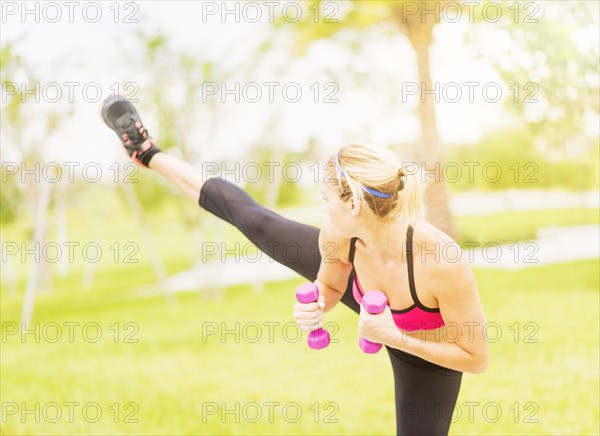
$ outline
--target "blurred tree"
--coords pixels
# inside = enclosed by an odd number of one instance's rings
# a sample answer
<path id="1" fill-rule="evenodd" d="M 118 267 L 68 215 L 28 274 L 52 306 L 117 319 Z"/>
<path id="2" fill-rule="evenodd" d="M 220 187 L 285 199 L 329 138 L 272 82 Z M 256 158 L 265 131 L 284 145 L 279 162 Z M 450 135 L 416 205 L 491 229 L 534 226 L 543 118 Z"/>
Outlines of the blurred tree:
<path id="1" fill-rule="evenodd" d="M 230 68 L 215 64 L 200 48 L 196 53 L 179 48 L 171 41 L 170 37 L 162 33 L 148 33 L 138 32 L 136 36 L 135 52 L 131 56 L 137 59 L 144 73 L 139 75 L 141 94 L 140 104 L 145 112 L 156 118 L 157 127 L 150 130 L 162 150 L 168 151 L 191 163 L 198 163 L 206 161 L 206 156 L 213 154 L 215 138 L 223 126 L 223 106 L 218 98 L 205 98 L 207 84 L 227 81 L 238 69 L 236 65 Z M 158 184 L 153 193 L 146 198 L 143 193 L 139 193 L 143 204 L 155 206 L 157 200 L 166 195 L 158 195 L 160 191 L 165 191 L 170 188 L 154 177 L 148 177 L 149 184 Z M 185 223 L 189 226 L 197 226 L 198 214 L 184 205 L 180 204 Z"/>
<path id="2" fill-rule="evenodd" d="M 0 75 L 2 79 L 3 96 L 0 117 L 2 144 L 0 153 L 3 169 L 2 194 L 2 226 L 29 211 L 23 209 L 23 200 L 28 202 L 30 214 L 34 217 L 31 246 L 40 247 L 45 243 L 49 218 L 52 192 L 51 183 L 39 174 L 33 177 L 28 177 L 23 181 L 18 175 L 23 167 L 30 169 L 40 168 L 45 162 L 44 144 L 57 130 L 61 123 L 67 120 L 73 113 L 72 107 L 62 111 L 59 105 L 46 103 L 39 96 L 39 82 L 34 76 L 34 69 L 18 52 L 17 45 L 18 41 L 5 41 L 0 50 Z M 30 262 L 22 310 L 22 322 L 28 325 L 32 316 L 36 294 L 46 280 L 46 288 L 50 287 L 51 276 L 48 264 L 42 255 L 39 262 Z M 10 164 L 18 167 L 17 174 L 6 175 L 6 154 L 11 156 Z"/>
<path id="3" fill-rule="evenodd" d="M 440 14 L 443 7 L 448 1 L 423 2 L 405 1 L 375 1 L 356 1 L 341 3 L 318 1 L 305 5 L 306 10 L 300 21 L 292 25 L 292 32 L 295 36 L 295 53 L 302 53 L 315 41 L 322 38 L 330 38 L 337 34 L 351 29 L 361 32 L 372 26 L 386 26 L 391 32 L 400 31 L 404 33 L 415 51 L 419 82 L 422 88 L 432 89 L 429 50 L 433 41 L 433 29 L 440 21 Z M 425 164 L 427 168 L 431 169 L 427 192 L 427 220 L 451 236 L 456 237 L 455 224 L 449 210 L 448 192 L 444 178 L 441 174 L 441 161 L 440 140 L 437 128 L 434 98 L 420 99 L 418 111 L 421 130 L 421 146 L 415 159 Z M 283 19 L 276 22 L 276 29 L 290 29 Z M 429 12 L 425 14 L 419 8 L 425 8 Z M 351 44 L 356 46 L 357 41 L 353 39 Z M 337 10 L 343 4 L 343 10 Z"/>
<path id="4" fill-rule="evenodd" d="M 467 42 L 477 49 L 480 57 L 490 60 L 509 89 L 510 97 L 505 99 L 508 106 L 531 131 L 535 137 L 538 147 L 564 156 L 569 154 L 569 147 L 575 142 L 581 155 L 587 157 L 591 146 L 597 147 L 597 137 L 592 141 L 589 134 L 585 135 L 586 127 L 590 126 L 597 131 L 600 100 L 600 78 L 599 73 L 600 39 L 598 34 L 600 2 L 580 2 L 532 2 L 522 3 L 498 2 L 496 7 L 503 18 L 496 21 L 494 17 L 485 16 L 482 8 L 475 9 L 474 21 L 477 25 L 471 26 L 467 36 Z M 497 41 L 491 51 L 488 41 Z"/>
<path id="5" fill-rule="evenodd" d="M 236 65 L 215 64 L 206 55 L 200 46 L 197 53 L 181 49 L 173 44 L 170 38 L 165 34 L 159 33 L 137 33 L 136 50 L 131 56 L 139 59 L 138 64 L 142 66 L 144 73 L 139 75 L 146 82 L 138 84 L 142 90 L 142 104 L 144 112 L 153 115 L 158 124 L 157 129 L 149 128 L 160 148 L 176 155 L 193 164 L 208 163 L 219 165 L 226 162 L 208 162 L 207 156 L 214 156 L 215 138 L 225 127 L 223 113 L 225 109 L 218 98 L 206 98 L 207 84 L 220 84 L 252 69 L 252 65 L 245 64 L 243 69 Z M 189 233 L 189 256 L 192 261 L 204 256 L 201 241 L 211 237 L 218 241 L 224 241 L 226 223 L 220 220 L 215 220 L 195 209 L 189 207 L 189 199 L 177 196 L 176 200 L 183 223 Z M 138 189 L 142 202 L 146 206 L 155 207 L 172 188 L 155 176 L 144 174 L 144 190 Z M 223 296 L 224 288 L 219 281 L 211 279 L 213 293 Z M 220 264 L 216 261 L 212 272 L 216 275 L 223 274 Z"/>
<path id="6" fill-rule="evenodd" d="M 583 133 L 586 127 L 597 123 L 599 106 L 598 45 L 598 2 L 506 2 L 484 1 L 467 4 L 442 0 L 422 2 L 406 1 L 373 1 L 342 2 L 316 1 L 306 5 L 301 21 L 289 24 L 284 18 L 275 23 L 276 28 L 289 31 L 294 37 L 293 53 L 300 56 L 317 40 L 343 35 L 338 41 L 345 41 L 352 49 L 360 45 L 360 35 L 373 27 L 392 32 L 402 31 L 414 49 L 421 89 L 432 89 L 429 50 L 432 44 L 435 26 L 460 13 L 461 19 L 474 23 L 468 43 L 481 47 L 482 56 L 490 58 L 515 97 L 508 100 L 511 107 L 530 127 L 538 142 L 566 150 L 574 142 L 587 142 L 588 148 L 582 155 L 598 155 L 589 149 L 589 144 L 597 148 L 597 139 L 590 141 Z M 433 98 L 420 98 L 418 110 L 421 129 L 421 142 L 415 159 L 426 164 L 429 171 L 429 186 L 427 192 L 428 220 L 451 236 L 456 236 L 455 226 L 448 206 L 448 189 L 440 171 L 442 157 Z M 502 52 L 491 49 L 490 39 L 505 42 Z M 354 32 L 355 38 L 346 37 Z M 590 42 L 589 35 L 596 35 Z"/>
<path id="7" fill-rule="evenodd" d="M 0 74 L 2 82 L 3 98 L 0 114 L 0 123 L 2 127 L 2 146 L 0 150 L 0 158 L 2 162 L 1 217 L 2 224 L 7 224 L 11 222 L 18 216 L 22 209 L 24 197 L 23 192 L 24 188 L 19 181 L 19 177 L 7 175 L 6 154 L 11 153 L 13 158 L 22 158 L 24 162 L 36 161 L 34 157 L 36 153 L 35 146 L 25 140 L 27 121 L 24 110 L 24 105 L 27 100 L 19 83 L 26 83 L 26 89 L 32 89 L 34 80 L 31 76 L 31 69 L 17 51 L 13 41 L 3 43 L 0 53 Z M 21 82 L 15 81 L 17 76 Z"/>
<path id="8" fill-rule="evenodd" d="M 468 177 L 465 170 L 460 177 L 447 173 L 447 180 L 453 191 L 480 190 L 535 189 L 554 189 L 559 188 L 577 191 L 598 189 L 598 170 L 599 166 L 598 147 L 591 154 L 585 153 L 585 159 L 564 158 L 557 161 L 549 159 L 535 144 L 535 136 L 525 125 L 518 128 L 504 128 L 487 132 L 476 145 L 470 144 L 456 145 L 447 150 L 446 157 L 450 162 L 483 162 L 477 169 L 482 169 L 484 165 L 490 165 L 490 172 L 486 171 L 486 177 Z"/>

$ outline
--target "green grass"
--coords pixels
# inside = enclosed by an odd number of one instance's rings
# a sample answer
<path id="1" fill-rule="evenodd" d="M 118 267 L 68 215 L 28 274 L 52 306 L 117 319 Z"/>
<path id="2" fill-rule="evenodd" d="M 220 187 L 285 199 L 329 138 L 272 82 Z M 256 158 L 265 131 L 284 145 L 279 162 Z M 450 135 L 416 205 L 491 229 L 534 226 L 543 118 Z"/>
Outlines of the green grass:
<path id="1" fill-rule="evenodd" d="M 150 250 L 141 227 L 123 200 L 111 189 L 104 187 L 90 192 L 84 197 L 76 197 L 69 203 L 67 241 L 80 243 L 75 249 L 75 261 L 69 264 L 69 284 L 79 288 L 85 265 L 82 255 L 83 245 L 98 242 L 103 253 L 97 265 L 96 277 L 100 278 L 116 268 L 126 275 L 137 267 L 149 268 L 148 274 L 153 275 L 149 254 Z M 180 196 L 168 198 L 146 212 L 144 219 L 152 236 L 152 242 L 157 248 L 168 273 L 188 268 L 193 260 L 201 259 L 203 250 L 202 241 L 226 241 L 228 251 L 234 247 L 237 242 L 242 249 L 250 242 L 234 227 L 221 221 Z M 481 216 L 456 216 L 456 223 L 459 234 L 459 242 L 475 242 L 481 245 L 491 242 L 499 244 L 536 239 L 537 229 L 551 225 L 562 226 L 599 223 L 600 219 L 600 209 L 588 208 L 557 210 L 510 212 Z M 3 242 L 28 243 L 27 248 L 31 248 L 32 220 L 21 219 L 2 227 Z M 319 226 L 324 215 L 317 208 L 313 214 L 303 214 L 299 219 L 297 212 L 285 209 L 279 211 L 283 216 Z M 23 288 L 29 264 L 20 262 L 18 256 L 12 255 L 10 259 L 20 280 L 17 287 Z M 48 240 L 59 243 L 66 259 L 68 248 L 57 237 L 55 226 L 49 226 Z M 192 222 L 188 227 L 184 223 L 184 215 Z M 67 283 L 59 281 L 60 288 L 64 288 Z M 129 260 L 137 263 L 124 263 L 129 254 Z M 120 259 L 114 259 L 117 252 Z"/>
<path id="2" fill-rule="evenodd" d="M 387 355 L 366 356 L 357 349 L 356 315 L 341 307 L 328 314 L 328 321 L 335 324 L 337 344 L 316 353 L 307 349 L 304 337 L 293 342 L 296 331 L 292 318 L 293 290 L 301 280 L 267 285 L 265 293 L 255 294 L 249 286 L 231 287 L 221 299 L 201 294 L 179 294 L 171 304 L 164 297 L 138 298 L 137 286 L 156 282 L 140 228 L 112 192 L 97 190 L 69 211 L 69 241 L 98 242 L 105 252 L 97 266 L 93 287 L 87 291 L 80 288 L 85 265 L 79 257 L 63 278 L 53 268 L 52 286 L 41 284 L 33 319 L 40 324 L 40 338 L 8 334 L 20 316 L 22 295 L 11 296 L 4 287 L 0 289 L 2 330 L 0 361 L 0 385 L 1 401 L 0 434 L 75 434 L 393 434 L 395 425 L 392 375 Z M 490 344 L 491 366 L 482 375 L 464 374 L 458 401 L 461 416 L 456 415 L 449 434 L 599 434 L 599 363 L 598 260 L 534 267 L 515 272 L 496 270 L 474 270 L 488 323 L 497 323 L 502 338 Z M 171 198 L 147 216 L 147 222 L 168 274 L 187 268 L 200 251 L 198 240 L 248 241 L 238 230 L 225 224 L 220 234 L 214 226 L 216 219 L 201 211 L 197 228 L 191 231 L 182 224 L 181 210 Z M 597 208 L 538 212 L 515 212 L 479 217 L 457 217 L 457 224 L 468 241 L 501 243 L 534 238 L 537 227 L 598 223 Z M 6 415 L 9 406 L 33 408 L 36 402 L 43 406 L 58 402 L 64 415 L 56 424 L 35 415 Z M 140 244 L 133 263 L 115 262 L 109 247 L 116 242 Z M 2 229 L 3 241 L 27 241 L 30 234 L 24 220 Z M 82 405 L 97 403 L 103 412 L 98 422 L 92 424 L 82 414 Z M 24 288 L 28 264 L 13 260 L 20 291 Z M 241 337 L 205 334 L 209 328 L 237 330 Z M 92 337 L 99 326 L 102 336 L 97 343 L 83 337 L 83 325 Z M 78 402 L 72 423 L 65 402 Z M 63 331 L 57 343 L 49 342 L 57 324 Z M 68 323 L 75 322 L 73 342 L 68 339 Z M 499 421 L 491 423 L 495 410 L 501 410 Z M 297 406 L 303 415 L 292 424 Z M 269 322 L 273 322 L 273 341 L 269 337 Z M 252 343 L 258 325 L 261 338 Z M 218 407 L 215 415 L 202 408 Z M 272 404 L 274 414 L 270 421 L 268 404 Z M 252 423 L 258 409 L 263 417 Z M 469 416 L 469 403 L 474 402 L 473 414 Z M 114 211 L 108 221 L 104 210 Z M 49 240 L 57 240 L 51 227 Z M 49 419 L 56 410 L 46 409 Z M 236 403 L 240 409 L 239 419 L 235 414 Z M 138 422 L 125 423 L 127 416 Z"/>
<path id="3" fill-rule="evenodd" d="M 586 208 L 577 208 L 573 209 L 528 211 L 498 213 L 482 216 L 456 216 L 456 223 L 462 242 L 478 242 L 481 246 L 491 242 L 500 244 L 537 239 L 537 229 L 548 226 L 568 226 L 584 224 L 596 224 L 600 222 L 600 209 Z"/>
<path id="4" fill-rule="evenodd" d="M 36 404 L 78 402 L 73 424 L 68 422 L 67 407 L 62 405 L 63 417 L 58 423 L 35 422 L 35 415 L 3 417 L 2 434 L 187 434 L 277 434 L 320 433 L 389 434 L 394 432 L 393 382 L 386 354 L 364 356 L 356 347 L 356 316 L 345 308 L 338 308 L 327 316 L 339 329 L 334 336 L 339 342 L 320 352 L 309 351 L 302 340 L 293 341 L 297 332 L 292 323 L 293 290 L 300 281 L 269 285 L 262 295 L 253 294 L 248 286 L 228 289 L 223 299 L 200 298 L 197 294 L 178 295 L 173 305 L 159 297 L 140 300 L 126 300 L 132 291 L 120 288 L 121 301 L 96 299 L 39 300 L 35 320 L 40 323 L 39 344 L 34 336 L 7 335 L 7 330 L 18 318 L 18 303 L 10 302 L 2 307 L 3 331 L 1 368 L 3 404 L 24 403 L 31 409 Z M 491 362 L 488 370 L 480 375 L 464 374 L 458 401 L 462 414 L 452 425 L 450 434 L 589 434 L 598 432 L 598 355 L 598 261 L 585 261 L 533 268 L 508 274 L 497 270 L 475 270 L 487 323 L 497 323 L 502 338 L 490 345 Z M 97 403 L 104 414 L 97 423 L 86 422 L 81 413 L 84 404 Z M 211 327 L 234 330 L 239 322 L 239 337 L 206 334 Z M 83 336 L 83 326 L 97 323 L 103 335 L 98 342 L 91 342 L 96 331 L 88 326 L 89 340 Z M 57 343 L 47 341 L 55 336 L 50 323 L 57 323 L 64 332 Z M 67 322 L 77 322 L 72 344 L 68 338 Z M 491 403 L 503 413 L 497 423 L 487 422 L 495 416 Z M 240 417 L 225 413 L 225 408 L 233 410 L 239 403 Z M 303 413 L 296 423 L 287 422 L 294 417 L 295 407 Z M 265 403 L 274 403 L 272 423 Z M 262 419 L 250 424 L 258 409 L 263 413 Z M 469 402 L 476 402 L 471 418 L 468 414 Z M 207 414 L 207 407 L 218 407 L 216 415 Z M 272 341 L 269 336 L 268 322 L 274 323 Z M 138 423 L 123 422 L 129 413 Z M 125 342 L 126 335 L 139 342 Z M 120 412 L 115 421 L 115 402 Z M 324 422 L 326 416 L 338 422 Z M 281 414 L 285 404 L 288 415 Z"/>

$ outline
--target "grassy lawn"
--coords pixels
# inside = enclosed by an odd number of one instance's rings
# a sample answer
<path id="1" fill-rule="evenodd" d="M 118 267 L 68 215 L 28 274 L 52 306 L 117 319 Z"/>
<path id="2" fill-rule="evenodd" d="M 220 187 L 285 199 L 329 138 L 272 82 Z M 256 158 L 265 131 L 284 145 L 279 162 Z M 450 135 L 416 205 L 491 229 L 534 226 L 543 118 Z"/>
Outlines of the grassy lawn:
<path id="1" fill-rule="evenodd" d="M 600 220 L 600 210 L 591 208 L 573 208 L 575 209 L 552 210 L 508 212 L 482 216 L 459 216 L 455 218 L 462 242 L 478 242 L 481 246 L 491 242 L 501 244 L 519 241 L 533 240 L 537 239 L 537 230 L 542 227 L 551 226 L 568 226 L 584 224 L 597 224 Z"/>
<path id="2" fill-rule="evenodd" d="M 2 307 L 2 401 L 5 408 L 15 404 L 32 410 L 39 401 L 40 416 L 15 414 L 3 416 L 2 434 L 184 434 L 276 434 L 320 433 L 387 434 L 394 433 L 393 384 L 388 359 L 384 353 L 369 357 L 357 350 L 356 315 L 341 306 L 328 315 L 337 343 L 319 352 L 309 351 L 292 322 L 293 290 L 300 280 L 269 285 L 262 295 L 253 294 L 249 287 L 230 288 L 222 299 L 201 298 L 195 294 L 178 295 L 173 305 L 158 297 L 140 300 L 127 300 L 130 289 L 120 288 L 121 300 L 41 298 L 36 310 L 37 334 L 10 334 L 18 317 L 18 304 L 9 302 Z M 598 353 L 598 261 L 582 261 L 509 273 L 493 270 L 476 270 L 476 274 L 487 321 L 500 336 L 490 345 L 491 365 L 483 375 L 464 374 L 458 403 L 462 415 L 455 414 L 450 434 L 589 434 L 598 432 Z M 63 417 L 53 424 L 56 412 L 49 404 L 58 403 Z M 76 403 L 70 423 L 66 403 Z M 103 415 L 94 422 L 98 409 Z"/>
<path id="3" fill-rule="evenodd" d="M 337 343 L 318 352 L 307 349 L 304 336 L 300 339 L 292 317 L 293 291 L 301 280 L 269 284 L 260 295 L 247 286 L 229 288 L 222 297 L 209 297 L 199 293 L 179 294 L 171 304 L 162 297 L 140 298 L 136 287 L 156 281 L 138 226 L 113 197 L 99 193 L 71 211 L 68 241 L 98 242 L 104 250 L 90 291 L 81 289 L 84 262 L 70 264 L 69 274 L 61 278 L 53 268 L 52 292 L 42 290 L 37 296 L 32 333 L 14 332 L 20 315 L 22 297 L 1 290 L 2 337 L 0 363 L 1 413 L 0 434 L 351 434 L 394 434 L 395 428 L 392 372 L 386 353 L 366 357 L 357 347 L 356 315 L 341 306 L 327 315 Z M 495 331 L 499 339 L 490 342 L 491 364 L 485 374 L 464 374 L 451 434 L 599 434 L 599 355 L 598 260 L 528 268 L 517 272 L 486 269 L 475 272 L 491 338 Z M 168 202 L 146 220 L 169 274 L 189 267 L 199 238 L 247 242 L 235 228 L 226 225 L 219 234 L 212 218 L 200 218 L 203 230 L 190 233 L 181 223 L 180 210 Z M 459 227 L 470 241 L 507 242 L 530 238 L 538 226 L 597 223 L 597 209 L 500 214 L 486 217 L 457 217 Z M 110 246 L 116 242 L 140 244 L 133 263 L 115 262 Z M 27 228 L 19 223 L 3 230 L 4 241 L 27 240 Z M 28 266 L 15 262 L 19 290 L 23 290 Z M 101 212 L 107 208 L 116 212 L 109 223 Z"/>

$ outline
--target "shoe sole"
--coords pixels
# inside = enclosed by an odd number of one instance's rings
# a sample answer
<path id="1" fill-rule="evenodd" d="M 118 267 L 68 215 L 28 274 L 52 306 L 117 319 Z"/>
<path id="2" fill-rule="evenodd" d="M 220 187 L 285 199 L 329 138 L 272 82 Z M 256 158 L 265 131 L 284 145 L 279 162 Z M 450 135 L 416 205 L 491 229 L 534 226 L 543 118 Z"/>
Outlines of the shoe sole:
<path id="1" fill-rule="evenodd" d="M 141 120 L 137 111 L 133 105 L 124 97 L 120 95 L 113 95 L 115 94 L 109 96 L 104 100 L 99 109 L 99 114 L 103 120 L 106 125 L 114 131 L 118 135 L 121 140 L 120 135 L 115 126 L 108 117 L 108 113 L 112 104 L 120 101 L 124 103 L 127 107 L 133 118 L 141 122 Z"/>

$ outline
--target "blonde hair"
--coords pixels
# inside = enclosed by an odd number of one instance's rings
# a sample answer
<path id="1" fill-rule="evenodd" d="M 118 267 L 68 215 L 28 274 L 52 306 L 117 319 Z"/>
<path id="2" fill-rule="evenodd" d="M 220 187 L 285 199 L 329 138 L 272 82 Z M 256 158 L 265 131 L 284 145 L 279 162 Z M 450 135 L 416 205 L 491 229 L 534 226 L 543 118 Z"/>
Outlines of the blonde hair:
<path id="1" fill-rule="evenodd" d="M 334 182 L 334 188 L 343 200 L 353 197 L 356 201 L 368 205 L 375 215 L 385 220 L 391 220 L 400 216 L 407 217 L 413 224 L 423 219 L 424 211 L 423 197 L 424 193 L 424 186 L 420 179 L 418 170 L 415 165 L 408 166 L 401 163 L 395 154 L 390 149 L 368 144 L 352 144 L 341 147 L 327 162 L 326 167 L 328 172 L 324 182 Z"/>

